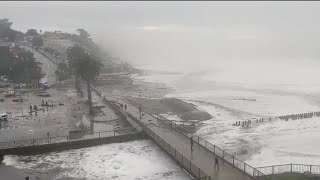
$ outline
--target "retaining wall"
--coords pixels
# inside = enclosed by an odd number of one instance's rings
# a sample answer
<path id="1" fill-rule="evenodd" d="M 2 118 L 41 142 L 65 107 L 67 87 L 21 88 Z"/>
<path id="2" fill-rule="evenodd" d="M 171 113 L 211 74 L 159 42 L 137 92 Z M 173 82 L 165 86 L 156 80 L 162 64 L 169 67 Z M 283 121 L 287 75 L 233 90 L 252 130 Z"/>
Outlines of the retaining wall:
<path id="1" fill-rule="evenodd" d="M 83 148 L 106 144 L 124 142 L 145 138 L 145 133 L 143 132 L 137 132 L 139 133 L 115 136 L 105 137 L 101 138 L 84 140 L 74 141 L 64 142 L 52 144 L 47 144 L 34 146 L 18 147 L 6 149 L 1 149 L 0 152 L 0 156 L 7 155 L 35 155 L 52 152 L 57 152 L 66 150 Z M 0 159 L 1 161 L 1 156 Z"/>

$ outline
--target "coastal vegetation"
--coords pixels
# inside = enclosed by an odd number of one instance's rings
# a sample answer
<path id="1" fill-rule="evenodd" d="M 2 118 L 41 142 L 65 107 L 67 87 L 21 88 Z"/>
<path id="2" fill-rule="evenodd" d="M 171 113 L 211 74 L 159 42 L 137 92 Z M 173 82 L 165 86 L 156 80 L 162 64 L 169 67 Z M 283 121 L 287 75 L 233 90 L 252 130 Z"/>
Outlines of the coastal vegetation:
<path id="1" fill-rule="evenodd" d="M 33 53 L 22 48 L 17 47 L 11 48 L 7 45 L 2 45 L 0 48 L 0 76 L 7 75 L 8 79 L 15 83 L 27 83 L 30 85 L 32 84 L 37 86 L 38 81 L 42 78 L 42 74 L 41 69 L 39 65 L 35 60 Z M 2 41 L 15 42 L 19 38 L 23 37 L 24 33 L 11 29 L 13 23 L 6 19 L 0 19 L 0 38 Z"/>
<path id="2" fill-rule="evenodd" d="M 11 26 L 14 24 L 8 20 L 10 19 L 7 19 L 3 18 L 5 19 L 0 19 L 0 38 L 7 39 L 9 41 L 10 41 L 14 42 L 17 38 L 22 37 L 25 35 L 22 32 L 11 29 Z"/>
<path id="3" fill-rule="evenodd" d="M 91 93 L 91 84 L 94 79 L 98 76 L 101 69 L 102 64 L 91 56 L 85 49 L 78 45 L 73 46 L 67 50 L 68 64 L 69 66 L 72 70 L 72 72 L 75 77 L 75 84 L 76 88 L 79 88 L 79 78 L 86 82 L 87 87 L 87 91 L 89 108 L 89 114 L 93 114 L 92 102 Z"/>

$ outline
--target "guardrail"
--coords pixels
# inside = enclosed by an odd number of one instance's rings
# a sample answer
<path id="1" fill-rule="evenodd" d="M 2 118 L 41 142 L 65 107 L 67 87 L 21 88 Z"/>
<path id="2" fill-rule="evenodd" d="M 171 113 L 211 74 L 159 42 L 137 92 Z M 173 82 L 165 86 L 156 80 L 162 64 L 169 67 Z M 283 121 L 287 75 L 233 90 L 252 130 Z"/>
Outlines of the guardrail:
<path id="1" fill-rule="evenodd" d="M 234 156 L 228 153 L 222 149 L 202 138 L 196 135 L 188 134 L 183 132 L 175 127 L 184 128 L 180 126 L 173 122 L 168 123 L 168 121 L 166 122 L 161 119 L 165 118 L 163 116 L 159 116 L 159 118 L 155 117 L 156 116 L 150 115 L 152 116 L 160 121 L 160 123 L 170 127 L 171 128 L 188 138 L 193 140 L 196 144 L 197 143 L 206 149 L 210 151 L 222 159 L 226 162 L 242 171 L 247 174 L 253 177 L 258 177 L 265 176 L 265 174 L 260 171 L 256 168 L 255 168 L 240 160 Z"/>
<path id="2" fill-rule="evenodd" d="M 173 129 L 179 133 L 190 139 L 191 137 L 194 142 L 199 144 L 200 145 L 204 148 L 218 156 L 223 160 L 243 172 L 256 179 L 260 179 L 259 177 L 265 176 L 265 174 L 264 174 L 257 169 L 249 165 L 233 156 L 222 149 L 205 140 L 198 136 L 185 133 L 178 129 L 176 128 L 184 129 L 181 127 L 182 126 L 170 121 L 162 116 L 159 116 L 160 118 L 154 116 L 150 114 L 149 115 L 153 117 L 159 121 L 163 124 Z M 167 143 L 161 138 L 152 131 L 143 123 L 137 119 L 132 115 L 128 113 L 128 116 L 132 119 L 144 129 L 146 133 L 150 135 L 154 141 L 160 145 L 161 148 L 166 143 L 169 148 L 169 152 L 167 149 L 163 148 L 167 152 L 171 155 L 170 149 L 174 149 L 176 152 L 176 150 Z M 201 169 L 199 168 L 191 162 L 189 161 L 190 165 L 189 166 L 189 170 L 185 165 L 183 161 L 183 158 L 179 159 L 175 159 L 182 164 L 184 168 L 192 172 L 193 168 L 192 170 L 191 164 L 196 167 L 201 171 Z M 201 172 L 195 177 L 202 178 L 207 178 L 211 179 L 211 177 L 207 175 L 203 176 L 199 176 L 203 173 L 205 172 Z M 98 89 L 94 87 L 93 89 L 97 92 L 100 97 L 103 94 Z M 118 106 L 117 106 L 116 102 L 112 102 L 120 109 L 122 109 Z M 162 139 L 163 144 L 161 145 L 160 143 Z M 103 98 L 107 101 L 108 101 L 104 96 Z M 143 111 L 142 111 L 143 113 L 147 114 L 149 114 Z M 176 158 L 176 155 L 172 157 Z M 181 156 L 183 157 L 182 153 Z"/>
<path id="3" fill-rule="evenodd" d="M 143 129 L 153 140 L 156 144 L 157 144 L 174 159 L 185 169 L 194 177 L 197 177 L 194 179 L 201 180 L 211 180 L 211 177 L 208 175 L 197 166 L 194 164 L 180 153 L 173 147 L 163 139 L 155 133 L 147 126 L 132 115 L 128 113 L 129 118 L 133 119 L 136 123 L 140 125 Z"/>
<path id="4" fill-rule="evenodd" d="M 108 131 L 95 132 L 92 134 L 77 133 L 75 134 L 64 136 L 58 136 L 43 138 L 30 139 L 6 142 L 0 142 L 0 149 L 5 149 L 21 147 L 35 146 L 47 144 L 52 144 L 66 142 L 76 141 L 92 139 L 98 139 L 108 137 L 110 137 L 123 134 L 133 134 L 137 132 L 135 128 L 125 128 L 121 129 Z"/>
<path id="5" fill-rule="evenodd" d="M 257 169 L 267 175 L 279 174 L 286 173 L 303 173 L 308 172 L 312 174 L 319 175 L 320 175 L 320 165 L 315 165 L 297 164 L 285 164 L 281 165 L 275 165 L 271 166 L 259 167 Z"/>

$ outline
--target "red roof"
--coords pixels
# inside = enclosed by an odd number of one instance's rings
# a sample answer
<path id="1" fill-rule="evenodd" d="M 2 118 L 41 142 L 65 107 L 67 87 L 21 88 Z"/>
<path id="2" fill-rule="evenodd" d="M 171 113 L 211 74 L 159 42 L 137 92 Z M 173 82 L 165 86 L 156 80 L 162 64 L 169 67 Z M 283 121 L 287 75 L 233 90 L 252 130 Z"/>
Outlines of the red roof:
<path id="1" fill-rule="evenodd" d="M 11 48 L 11 55 L 15 57 L 17 57 L 19 53 L 24 52 L 24 49 L 22 49 L 18 47 L 15 47 Z"/>

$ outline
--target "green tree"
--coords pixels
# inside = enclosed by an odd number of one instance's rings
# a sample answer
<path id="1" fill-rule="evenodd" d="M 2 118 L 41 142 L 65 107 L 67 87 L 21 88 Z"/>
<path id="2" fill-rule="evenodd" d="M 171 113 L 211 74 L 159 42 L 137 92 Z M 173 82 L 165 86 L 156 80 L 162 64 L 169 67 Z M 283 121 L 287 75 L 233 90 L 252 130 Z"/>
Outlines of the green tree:
<path id="1" fill-rule="evenodd" d="M 69 66 L 76 77 L 80 77 L 83 81 L 86 81 L 87 87 L 88 100 L 89 108 L 89 114 L 93 114 L 92 104 L 91 91 L 91 83 L 99 74 L 102 64 L 87 53 L 82 47 L 78 45 L 74 45 L 74 46 L 68 49 L 67 51 L 67 55 L 69 62 Z"/>
<path id="2" fill-rule="evenodd" d="M 71 77 L 71 71 L 69 67 L 68 67 L 66 63 L 62 62 L 61 61 L 58 65 L 56 72 L 55 72 L 59 81 L 61 81 L 67 79 Z"/>
<path id="3" fill-rule="evenodd" d="M 0 75 L 8 75 L 9 79 L 12 80 L 17 83 L 22 82 L 32 83 L 36 83 L 41 79 L 43 75 L 42 76 L 41 68 L 39 67 L 37 62 L 35 61 L 33 53 L 27 51 L 19 53 L 19 57 L 18 59 L 10 56 L 10 54 L 9 47 L 0 47 Z"/>
<path id="4" fill-rule="evenodd" d="M 80 37 L 85 38 L 83 39 L 87 39 L 91 36 L 90 35 L 86 30 L 82 29 L 78 29 L 75 31 L 79 32 Z"/>
<path id="5" fill-rule="evenodd" d="M 44 46 L 43 45 L 43 38 L 42 40 L 41 36 L 34 36 L 32 40 L 32 45 L 36 47 Z"/>
<path id="6" fill-rule="evenodd" d="M 29 29 L 28 31 L 27 29 L 26 35 L 29 36 L 37 36 L 38 34 L 37 30 L 35 29 Z"/>
<path id="7" fill-rule="evenodd" d="M 0 38 L 8 37 L 9 32 L 10 34 L 11 28 L 11 27 L 13 23 L 8 20 L 10 19 L 0 19 Z"/>
<path id="8" fill-rule="evenodd" d="M 15 41 L 17 39 L 15 38 L 22 37 L 23 35 L 23 33 L 15 30 L 12 30 L 11 27 L 13 23 L 8 20 L 10 19 L 0 19 L 0 38 L 7 38 L 11 41 Z"/>

